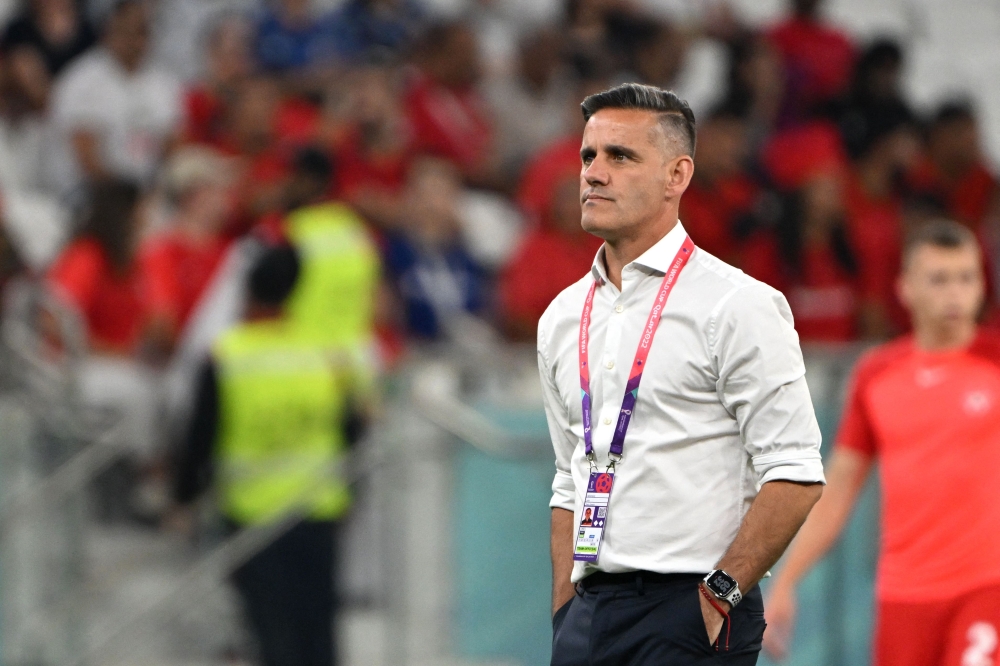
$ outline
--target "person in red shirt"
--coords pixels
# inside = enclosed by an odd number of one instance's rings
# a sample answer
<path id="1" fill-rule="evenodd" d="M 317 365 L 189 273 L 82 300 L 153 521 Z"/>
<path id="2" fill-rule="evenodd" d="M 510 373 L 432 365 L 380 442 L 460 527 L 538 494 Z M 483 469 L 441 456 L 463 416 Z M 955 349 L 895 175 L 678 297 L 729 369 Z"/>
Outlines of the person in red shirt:
<path id="1" fill-rule="evenodd" d="M 476 89 L 482 70 L 479 48 L 474 31 L 463 22 L 448 22 L 429 28 L 416 52 L 419 69 L 405 97 L 405 104 L 414 135 L 416 150 L 448 160 L 455 164 L 470 181 L 478 183 L 490 180 L 498 167 L 493 149 L 493 122 L 486 103 Z"/>
<path id="2" fill-rule="evenodd" d="M 874 666 L 963 666 L 992 663 L 997 656 L 1000 621 L 1000 507 L 996 480 L 1000 462 L 1000 340 L 978 328 L 976 319 L 985 296 L 980 249 L 973 234 L 956 222 L 938 221 L 917 229 L 904 248 L 898 291 L 912 318 L 913 334 L 878 347 L 863 357 L 855 369 L 835 447 L 826 468 L 827 489 L 797 537 L 769 589 L 765 649 L 777 658 L 786 654 L 795 617 L 795 586 L 835 543 L 872 468 L 878 463 L 882 502 L 882 537 L 876 587 L 877 618 L 874 645 Z"/>
<path id="3" fill-rule="evenodd" d="M 139 189 L 131 183 L 111 180 L 94 184 L 91 188 L 88 214 L 81 233 L 55 261 L 48 275 L 49 285 L 55 294 L 80 314 L 85 324 L 90 349 L 95 352 L 119 356 L 132 356 L 139 350 L 147 320 L 141 273 L 136 257 L 139 218 L 138 209 L 140 197 Z"/>
<path id="4" fill-rule="evenodd" d="M 991 203 L 1000 188 L 982 153 L 977 123 L 973 110 L 965 103 L 950 102 L 943 105 L 936 113 L 928 132 L 926 157 L 915 165 L 909 176 L 909 186 L 917 193 L 939 204 L 956 220 L 978 233 Z"/>
<path id="5" fill-rule="evenodd" d="M 241 83 L 247 79 L 253 69 L 252 46 L 252 24 L 245 18 L 238 15 L 226 15 L 209 30 L 206 41 L 206 77 L 186 91 L 184 103 L 185 113 L 182 142 L 221 146 L 224 135 L 224 126 Z"/>
<path id="6" fill-rule="evenodd" d="M 170 229 L 144 240 L 140 249 L 140 257 L 146 288 L 146 305 L 151 313 L 153 329 L 165 348 L 170 348 L 184 329 L 225 254 L 229 242 L 222 232 L 233 208 L 231 162 L 210 149 L 192 146 L 180 149 L 167 164 L 167 187 L 177 211 Z"/>
<path id="7" fill-rule="evenodd" d="M 526 237 L 501 275 L 499 289 L 503 328 L 512 339 L 532 341 L 535 337 L 539 319 L 553 299 L 588 270 L 602 241 L 582 230 L 579 191 L 579 155 L 573 168 L 565 169 L 552 192 L 546 214 L 541 223 Z"/>
<path id="8" fill-rule="evenodd" d="M 335 140 L 333 149 L 337 165 L 331 196 L 350 204 L 370 222 L 382 228 L 393 225 L 400 218 L 404 185 L 414 155 L 412 129 L 404 111 L 398 74 L 388 67 L 374 64 L 356 70 L 349 75 L 347 112 L 344 125 Z"/>
<path id="9" fill-rule="evenodd" d="M 845 206 L 848 238 L 857 255 L 859 267 L 859 285 L 862 307 L 861 334 L 870 339 L 885 339 L 908 328 L 907 317 L 895 294 L 895 283 L 898 273 L 904 221 L 904 207 L 901 177 L 919 156 L 920 142 L 912 119 L 904 109 L 883 108 L 856 114 L 845 134 L 847 148 L 852 158 L 852 165 L 847 175 L 845 190 Z"/>
<path id="10" fill-rule="evenodd" d="M 699 129 L 698 142 L 698 167 L 680 206 L 680 217 L 692 239 L 699 247 L 731 264 L 739 264 L 739 246 L 736 227 L 740 220 L 749 215 L 757 200 L 759 189 L 742 168 L 747 156 L 747 142 L 745 122 L 738 116 L 727 111 L 714 113 Z"/>
<path id="11" fill-rule="evenodd" d="M 767 33 L 768 39 L 782 56 L 787 82 L 786 95 L 788 106 L 798 117 L 804 117 L 821 106 L 845 93 L 850 83 L 856 56 L 855 49 L 849 37 L 842 31 L 821 22 L 820 11 L 822 0 L 792 0 L 793 15 L 786 20 L 772 27 Z"/>

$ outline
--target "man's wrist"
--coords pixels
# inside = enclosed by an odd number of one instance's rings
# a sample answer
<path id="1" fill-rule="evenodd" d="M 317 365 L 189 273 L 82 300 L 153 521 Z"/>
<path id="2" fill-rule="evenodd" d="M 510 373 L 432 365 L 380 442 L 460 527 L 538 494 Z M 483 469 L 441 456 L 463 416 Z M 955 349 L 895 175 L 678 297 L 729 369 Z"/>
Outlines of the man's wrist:
<path id="1" fill-rule="evenodd" d="M 721 613 L 719 615 L 726 616 L 732 608 L 732 605 L 724 599 L 718 598 L 706 585 L 703 581 L 698 584 L 702 594 L 715 609 Z"/>

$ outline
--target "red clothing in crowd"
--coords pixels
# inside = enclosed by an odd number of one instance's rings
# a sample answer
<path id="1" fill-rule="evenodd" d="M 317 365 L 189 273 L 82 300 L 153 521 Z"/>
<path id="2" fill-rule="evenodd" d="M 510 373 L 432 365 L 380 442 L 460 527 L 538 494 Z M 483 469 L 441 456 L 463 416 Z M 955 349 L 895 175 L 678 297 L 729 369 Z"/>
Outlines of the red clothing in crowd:
<path id="1" fill-rule="evenodd" d="M 798 189 L 816 175 L 843 172 L 847 159 L 839 131 L 831 122 L 817 121 L 782 131 L 771 138 L 762 150 L 761 161 L 773 181 L 779 188 L 789 191 Z"/>
<path id="2" fill-rule="evenodd" d="M 855 50 L 850 39 L 842 31 L 816 21 L 795 16 L 771 28 L 766 35 L 782 57 L 788 80 L 789 91 L 798 111 L 805 111 L 818 103 L 836 98 L 846 91 L 852 77 L 855 59 Z"/>
<path id="3" fill-rule="evenodd" d="M 365 151 L 359 129 L 355 128 L 336 146 L 336 172 L 333 195 L 338 199 L 349 200 L 363 192 L 382 191 L 394 194 L 399 193 L 405 183 L 413 155 L 409 145 L 401 146 L 399 151 L 385 154 L 372 154 Z"/>
<path id="4" fill-rule="evenodd" d="M 77 309 L 85 321 L 91 346 L 127 355 L 136 350 L 146 321 L 147 310 L 143 296 L 143 285 L 138 264 L 133 265 L 123 275 L 117 272 L 101 246 L 95 240 L 84 238 L 71 243 L 56 261 L 49 273 L 49 281 L 55 291 Z"/>
<path id="5" fill-rule="evenodd" d="M 144 243 L 140 253 L 140 259 L 147 288 L 147 306 L 154 314 L 168 317 L 175 325 L 177 331 L 182 331 L 213 277 L 229 244 L 221 237 L 204 243 L 196 243 L 175 232 L 169 232 L 149 239 Z"/>
<path id="6" fill-rule="evenodd" d="M 188 90 L 185 95 L 185 116 L 182 137 L 185 142 L 220 146 L 223 134 L 224 112 L 224 106 L 222 100 L 206 86 L 198 85 Z"/>
<path id="7" fill-rule="evenodd" d="M 492 147 L 493 129 L 487 105 L 475 89 L 455 90 L 438 84 L 425 76 L 418 76 L 411 85 L 405 99 L 405 105 L 414 134 L 415 148 L 418 152 L 429 153 L 453 162 L 462 169 L 471 170 L 484 164 Z"/>
<path id="8" fill-rule="evenodd" d="M 529 161 L 524 170 L 516 197 L 517 202 L 527 217 L 539 225 L 546 215 L 556 186 L 568 173 L 579 173 L 581 169 L 580 147 L 581 141 L 579 136 L 569 136 L 553 142 L 544 147 Z"/>
<path id="9" fill-rule="evenodd" d="M 535 329 L 539 319 L 553 299 L 564 289 L 586 275 L 603 240 L 582 232 L 571 235 L 555 230 L 540 228 L 529 234 L 504 270 L 499 285 L 501 308 L 506 318 L 520 323 L 525 328 Z"/>
<path id="10" fill-rule="evenodd" d="M 918 163 L 909 175 L 909 185 L 914 192 L 932 197 L 945 206 L 948 213 L 956 220 L 978 230 L 980 224 L 987 213 L 990 205 L 998 190 L 998 184 L 993 175 L 985 165 L 977 163 L 955 182 L 950 182 L 930 160 L 925 158 Z"/>
<path id="11" fill-rule="evenodd" d="M 758 189 L 752 180 L 742 174 L 720 179 L 710 185 L 693 180 L 681 199 L 679 216 L 692 239 L 698 247 L 730 263 L 738 263 L 739 244 L 734 232 L 738 220 L 752 210 L 758 195 Z"/>
<path id="12" fill-rule="evenodd" d="M 829 245 L 803 249 L 801 276 L 787 281 L 783 289 L 792 311 L 797 332 L 803 341 L 842 342 L 856 339 L 858 332 L 858 302 L 854 277 L 840 264 Z"/>
<path id="13" fill-rule="evenodd" d="M 908 316 L 896 297 L 895 284 L 900 268 L 902 245 L 902 201 L 896 196 L 876 200 L 865 192 L 857 178 L 853 174 L 847 178 L 845 192 L 846 228 L 849 242 L 859 265 L 859 294 L 863 299 L 880 305 L 898 331 L 909 329 Z"/>

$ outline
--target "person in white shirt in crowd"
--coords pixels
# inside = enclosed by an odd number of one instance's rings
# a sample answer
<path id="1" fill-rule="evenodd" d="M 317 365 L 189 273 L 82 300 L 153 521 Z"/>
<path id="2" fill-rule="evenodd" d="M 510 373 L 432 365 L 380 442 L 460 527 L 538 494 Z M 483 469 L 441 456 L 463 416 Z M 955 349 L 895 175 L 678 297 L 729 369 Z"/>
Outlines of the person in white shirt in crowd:
<path id="1" fill-rule="evenodd" d="M 671 92 L 630 82 L 585 98 L 581 181 L 582 227 L 605 240 L 589 274 L 559 294 L 541 318 L 538 331 L 538 356 L 545 406 L 556 458 L 552 500 L 553 624 L 552 666 L 756 664 L 764 629 L 762 597 L 757 583 L 782 554 L 820 496 L 824 482 L 818 428 L 805 379 L 803 362 L 788 303 L 780 293 L 694 246 L 678 219 L 678 204 L 694 173 L 695 119 L 688 105 Z M 580 525 L 589 507 L 593 525 Z"/>
<path id="2" fill-rule="evenodd" d="M 121 0 L 112 7 L 104 26 L 101 44 L 74 62 L 57 81 L 53 96 L 51 114 L 57 145 L 52 169 L 61 193 L 70 195 L 82 182 L 102 180 L 114 176 L 150 184 L 166 149 L 175 135 L 182 108 L 181 88 L 178 81 L 170 74 L 151 63 L 148 58 L 150 39 L 150 10 L 143 0 Z"/>

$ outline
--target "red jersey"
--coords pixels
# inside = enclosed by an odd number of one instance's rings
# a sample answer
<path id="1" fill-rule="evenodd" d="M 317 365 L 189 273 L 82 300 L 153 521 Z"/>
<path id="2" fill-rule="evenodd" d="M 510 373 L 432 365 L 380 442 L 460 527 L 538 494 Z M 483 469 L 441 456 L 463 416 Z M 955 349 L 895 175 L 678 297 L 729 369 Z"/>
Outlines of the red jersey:
<path id="1" fill-rule="evenodd" d="M 407 94 L 405 102 L 417 149 L 451 161 L 463 169 L 473 169 L 481 165 L 487 158 L 492 145 L 493 128 L 487 105 L 472 86 L 463 90 L 452 89 L 436 83 L 425 76 L 419 76 Z"/>
<path id="2" fill-rule="evenodd" d="M 896 297 L 895 286 L 900 269 L 900 259 L 902 252 L 902 202 L 899 197 L 892 196 L 882 199 L 874 199 L 865 192 L 857 178 L 853 174 L 847 179 L 845 195 L 847 237 L 859 263 L 859 287 L 862 298 L 880 305 L 894 324 L 897 333 L 909 329 L 908 316 Z"/>
<path id="3" fill-rule="evenodd" d="M 934 164 L 931 160 L 924 158 L 908 175 L 908 183 L 913 190 L 938 200 L 956 220 L 965 224 L 974 230 L 979 228 L 998 190 L 998 184 L 992 173 L 981 163 L 976 163 L 958 180 L 951 182 Z"/>
<path id="4" fill-rule="evenodd" d="M 951 598 L 987 584 L 1000 583 L 1000 496 L 997 491 L 1000 474 L 1000 339 L 982 332 L 968 349 L 932 353 L 920 350 L 910 336 L 877 348 L 862 359 L 855 370 L 836 444 L 878 458 L 882 495 L 882 540 L 876 593 L 880 601 L 921 602 Z"/>
<path id="5" fill-rule="evenodd" d="M 729 263 L 736 262 L 739 243 L 735 236 L 736 223 L 751 211 L 758 195 L 757 186 L 745 175 L 740 174 L 720 179 L 709 185 L 693 180 L 680 201 L 680 217 L 686 229 L 697 246 Z"/>
<path id="6" fill-rule="evenodd" d="M 581 140 L 578 135 L 572 135 L 554 141 L 542 148 L 530 159 L 523 172 L 516 196 L 516 200 L 526 215 L 533 221 L 537 223 L 541 222 L 547 214 L 556 187 L 567 174 L 579 174 L 581 170 L 580 148 Z"/>
<path id="7" fill-rule="evenodd" d="M 175 233 L 167 233 L 146 240 L 141 248 L 140 259 L 147 287 L 147 305 L 154 313 L 166 315 L 173 321 L 178 331 L 182 331 L 191 314 L 214 275 L 224 255 L 227 245 L 226 241 L 220 237 L 203 244 L 196 244 Z"/>
<path id="8" fill-rule="evenodd" d="M 507 317 L 536 325 L 546 308 L 561 291 L 578 280 L 590 270 L 596 254 L 602 243 L 601 239 L 582 232 L 571 237 L 558 231 L 542 228 L 534 231 L 529 234 L 501 275 L 499 290 L 502 310 Z"/>
<path id="9" fill-rule="evenodd" d="M 146 316 L 139 270 L 134 266 L 122 274 L 115 270 L 102 248 L 95 240 L 84 238 L 71 243 L 56 261 L 49 274 L 49 280 L 55 291 L 77 308 L 86 323 L 90 344 L 108 350 L 127 355 L 135 351 L 139 341 Z"/>
<path id="10" fill-rule="evenodd" d="M 819 22 L 794 16 L 770 29 L 766 35 L 782 57 L 789 81 L 789 89 L 803 111 L 817 103 L 835 98 L 847 89 L 853 72 L 855 56 L 854 48 L 850 40 L 843 32 Z"/>

